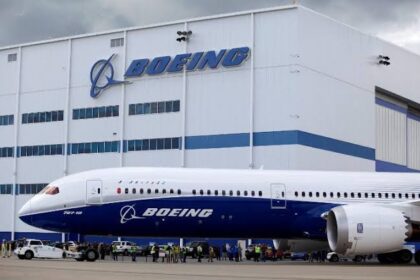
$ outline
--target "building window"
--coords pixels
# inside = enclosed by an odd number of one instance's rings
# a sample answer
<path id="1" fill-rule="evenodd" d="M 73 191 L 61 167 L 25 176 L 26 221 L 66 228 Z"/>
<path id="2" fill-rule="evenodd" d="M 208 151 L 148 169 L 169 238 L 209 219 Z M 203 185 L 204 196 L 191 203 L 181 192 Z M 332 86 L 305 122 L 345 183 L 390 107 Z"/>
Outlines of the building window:
<path id="1" fill-rule="evenodd" d="M 113 105 L 111 106 L 93 107 L 85 108 L 81 108 L 73 109 L 72 119 L 74 120 L 87 119 L 99 118 L 112 117 L 118 117 L 119 115 L 119 105 Z"/>
<path id="2" fill-rule="evenodd" d="M 0 116 L 0 126 L 2 126 L 13 125 L 14 123 L 14 115 L 2 115 L 4 116 Z"/>
<path id="3" fill-rule="evenodd" d="M 115 47 L 119 47 L 124 45 L 124 38 L 114 38 L 116 39 L 112 39 L 111 38 L 110 43 L 111 48 Z"/>
<path id="4" fill-rule="evenodd" d="M 180 145 L 181 139 L 180 137 L 177 137 L 173 138 L 168 138 L 148 139 L 144 139 L 128 140 L 124 141 L 124 152 L 138 151 L 159 150 L 163 150 L 180 149 Z"/>
<path id="5" fill-rule="evenodd" d="M 98 142 L 78 143 L 74 143 L 68 144 L 68 153 L 69 155 L 76 154 L 82 154 L 101 153 L 120 152 L 120 141 L 108 141 L 103 142 Z"/>
<path id="6" fill-rule="evenodd" d="M 14 148 L 12 147 L 0 147 L 0 158 L 14 157 Z"/>
<path id="7" fill-rule="evenodd" d="M 65 154 L 64 153 L 64 144 L 54 144 L 50 145 L 46 145 L 28 146 L 24 146 L 18 147 L 18 155 L 19 157 L 40 156 L 61 155 Z"/>
<path id="8" fill-rule="evenodd" d="M 18 186 L 19 194 L 36 194 L 42 191 L 48 184 L 46 183 L 40 183 L 36 184 L 19 184 Z"/>
<path id="9" fill-rule="evenodd" d="M 17 61 L 17 53 L 10 53 L 12 54 L 8 54 L 8 62 L 12 62 Z"/>
<path id="10" fill-rule="evenodd" d="M 166 101 L 154 102 L 146 103 L 130 104 L 129 107 L 129 115 L 136 115 L 155 114 L 166 113 L 175 112 L 179 112 L 180 110 L 180 101 L 178 100 L 174 100 L 172 101 Z"/>
<path id="11" fill-rule="evenodd" d="M 64 117 L 64 112 L 63 110 L 59 110 L 57 111 L 42 112 L 26 113 L 22 114 L 22 124 L 38 123 L 49 122 L 63 121 Z"/>
<path id="12" fill-rule="evenodd" d="M 14 185 L 10 184 L 0 184 L 0 195 L 3 195 L 12 194 L 12 186 Z"/>

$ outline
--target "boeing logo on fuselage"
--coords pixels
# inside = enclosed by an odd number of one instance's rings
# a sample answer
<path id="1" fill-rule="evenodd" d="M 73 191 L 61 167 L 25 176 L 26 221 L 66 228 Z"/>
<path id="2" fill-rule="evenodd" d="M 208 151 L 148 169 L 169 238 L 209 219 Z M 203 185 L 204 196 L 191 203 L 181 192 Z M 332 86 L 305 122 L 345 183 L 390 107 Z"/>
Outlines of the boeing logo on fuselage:
<path id="1" fill-rule="evenodd" d="M 247 47 L 239 47 L 241 48 L 223 49 L 217 52 L 213 51 L 190 53 L 179 54 L 172 58 L 171 56 L 162 56 L 151 59 L 146 58 L 133 60 L 130 64 L 124 75 L 125 78 L 135 78 L 146 74 L 151 76 L 166 73 L 176 73 L 184 71 L 205 70 L 206 68 L 215 69 L 221 65 L 224 67 L 229 67 L 240 66 L 249 56 L 250 49 Z M 94 98 L 98 96 L 103 90 L 111 86 L 129 82 L 127 81 L 118 81 L 113 79 L 114 71 L 111 61 L 114 55 L 111 55 L 109 59 L 103 59 L 96 62 L 92 67 L 90 75 L 91 83 L 91 88 L 90 95 Z"/>
<path id="2" fill-rule="evenodd" d="M 213 209 L 193 209 L 185 208 L 187 209 L 179 208 L 147 208 L 144 212 L 142 216 L 145 217 L 151 216 L 164 217 L 168 216 L 169 217 L 194 217 L 207 218 L 211 216 L 213 212 Z"/>
<path id="3" fill-rule="evenodd" d="M 131 220 L 141 219 L 145 219 L 147 217 L 154 217 L 152 216 L 161 217 L 193 217 L 206 218 L 210 217 L 213 213 L 213 209 L 203 209 L 181 208 L 148 208 L 143 212 L 142 216 L 137 216 L 135 206 L 135 204 L 131 205 L 127 205 L 123 206 L 120 210 L 120 223 L 124 224 Z"/>

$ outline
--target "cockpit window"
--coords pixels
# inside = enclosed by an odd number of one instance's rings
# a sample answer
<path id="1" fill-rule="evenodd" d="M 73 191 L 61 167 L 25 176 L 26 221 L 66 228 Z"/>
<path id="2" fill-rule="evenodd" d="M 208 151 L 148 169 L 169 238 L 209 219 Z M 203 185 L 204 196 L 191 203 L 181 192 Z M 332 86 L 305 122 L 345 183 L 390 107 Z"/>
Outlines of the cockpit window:
<path id="1" fill-rule="evenodd" d="M 55 195 L 59 193 L 59 187 L 55 186 L 48 186 L 41 191 L 41 193 L 44 193 L 50 195 Z"/>

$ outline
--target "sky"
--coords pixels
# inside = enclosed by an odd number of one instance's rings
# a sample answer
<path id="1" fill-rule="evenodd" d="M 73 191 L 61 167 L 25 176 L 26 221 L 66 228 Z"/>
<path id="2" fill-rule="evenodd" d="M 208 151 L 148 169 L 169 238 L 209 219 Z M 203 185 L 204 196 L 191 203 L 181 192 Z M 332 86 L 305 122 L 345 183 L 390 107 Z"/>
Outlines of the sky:
<path id="1" fill-rule="evenodd" d="M 125 27 L 137 26 L 216 14 L 285 5 L 296 1 L 300 4 L 354 27 L 366 33 L 385 39 L 412 51 L 420 54 L 420 0 L 0 0 L 0 46 L 4 46 L 74 35 L 103 31 Z"/>

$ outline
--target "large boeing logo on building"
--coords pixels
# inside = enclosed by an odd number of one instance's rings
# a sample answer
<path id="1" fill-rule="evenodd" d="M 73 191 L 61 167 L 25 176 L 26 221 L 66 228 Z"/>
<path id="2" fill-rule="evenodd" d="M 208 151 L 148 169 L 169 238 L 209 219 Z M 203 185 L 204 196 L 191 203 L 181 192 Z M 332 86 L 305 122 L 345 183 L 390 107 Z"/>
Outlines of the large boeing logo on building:
<path id="1" fill-rule="evenodd" d="M 174 57 L 166 56 L 156 57 L 152 59 L 145 58 L 133 60 L 124 74 L 125 79 L 141 77 L 144 73 L 151 76 L 166 73 L 175 73 L 184 71 L 205 70 L 206 68 L 215 69 L 221 65 L 224 67 L 240 66 L 249 56 L 250 49 L 247 47 L 239 47 L 241 48 L 223 49 L 218 52 L 214 51 L 190 53 L 179 54 Z M 90 73 L 91 85 L 90 96 L 95 98 L 105 89 L 111 86 L 129 82 L 126 80 L 122 81 L 114 80 L 114 70 L 111 62 L 114 54 L 108 59 L 103 59 L 98 61 L 93 65 Z"/>
<path id="2" fill-rule="evenodd" d="M 111 61 L 115 54 L 112 54 L 107 60 L 103 59 L 98 61 L 92 66 L 90 74 L 91 86 L 90 94 L 92 98 L 96 98 L 101 92 L 103 90 L 108 87 L 113 85 L 125 83 L 127 81 L 118 81 L 113 79 L 114 74 L 114 70 Z"/>

